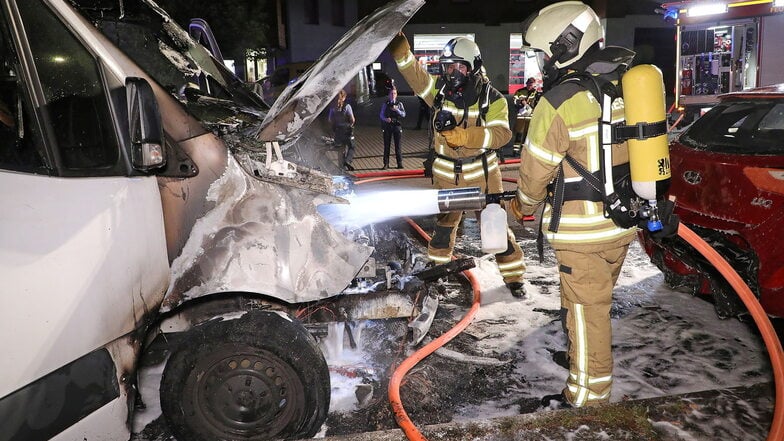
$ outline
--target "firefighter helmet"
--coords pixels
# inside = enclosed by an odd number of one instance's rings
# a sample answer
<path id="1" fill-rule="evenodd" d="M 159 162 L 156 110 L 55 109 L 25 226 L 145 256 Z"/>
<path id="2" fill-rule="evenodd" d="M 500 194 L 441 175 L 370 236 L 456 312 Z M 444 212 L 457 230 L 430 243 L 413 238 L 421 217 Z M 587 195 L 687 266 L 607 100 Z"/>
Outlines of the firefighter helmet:
<path id="1" fill-rule="evenodd" d="M 548 64 L 553 65 L 559 69 L 566 67 L 577 61 L 591 48 L 596 45 L 602 48 L 604 39 L 604 30 L 597 15 L 590 7 L 579 1 L 563 1 L 546 7 L 527 19 L 522 25 L 524 49 L 540 51 L 550 58 Z"/>
<path id="2" fill-rule="evenodd" d="M 476 75 L 480 73 L 482 69 L 482 61 L 481 54 L 477 45 L 472 41 L 465 37 L 457 37 L 450 40 L 443 49 L 439 59 L 442 75 L 448 85 L 455 89 L 463 87 L 467 81 L 469 76 Z M 462 74 L 459 70 L 453 68 L 455 63 L 462 64 L 467 67 L 467 75 Z"/>

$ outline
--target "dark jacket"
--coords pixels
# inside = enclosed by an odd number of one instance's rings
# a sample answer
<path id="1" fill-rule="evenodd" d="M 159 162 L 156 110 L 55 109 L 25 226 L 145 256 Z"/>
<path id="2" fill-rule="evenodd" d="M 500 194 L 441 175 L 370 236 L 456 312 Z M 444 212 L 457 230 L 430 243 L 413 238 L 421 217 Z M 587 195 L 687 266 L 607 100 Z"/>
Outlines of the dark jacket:
<path id="1" fill-rule="evenodd" d="M 394 126 L 400 126 L 402 118 L 406 117 L 406 112 L 403 103 L 399 101 L 391 102 L 388 100 L 382 105 L 379 117 L 384 127 L 389 125 Z M 386 121 L 387 118 L 392 118 L 392 123 Z"/>

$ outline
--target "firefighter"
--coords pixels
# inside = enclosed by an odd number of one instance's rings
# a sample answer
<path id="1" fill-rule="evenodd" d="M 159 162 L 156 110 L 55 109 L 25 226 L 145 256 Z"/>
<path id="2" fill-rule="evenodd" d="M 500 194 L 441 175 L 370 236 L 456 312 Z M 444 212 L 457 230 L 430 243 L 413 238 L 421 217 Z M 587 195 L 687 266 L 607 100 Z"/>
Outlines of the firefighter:
<path id="1" fill-rule="evenodd" d="M 568 337 L 566 362 L 569 370 L 566 386 L 561 393 L 544 397 L 541 405 L 548 407 L 579 407 L 609 402 L 612 382 L 611 328 L 610 315 L 612 292 L 636 229 L 622 229 L 604 215 L 604 207 L 600 197 L 584 185 L 582 179 L 564 159 L 568 154 L 590 172 L 599 171 L 600 153 L 598 137 L 601 108 L 589 91 L 568 81 L 559 84 L 559 78 L 576 71 L 597 75 L 623 71 L 635 53 L 623 48 L 604 48 L 604 30 L 596 13 L 580 1 L 564 1 L 543 8 L 523 23 L 523 49 L 536 51 L 544 77 L 544 91 L 533 114 L 521 156 L 517 196 L 510 204 L 513 214 L 519 219 L 534 213 L 548 195 L 548 186 L 561 170 L 568 188 L 580 189 L 565 197 L 561 208 L 545 204 L 541 230 L 555 251 L 559 266 L 562 317 Z M 613 145 L 613 165 L 629 163 L 627 142 Z M 623 119 L 622 99 L 613 106 L 613 121 Z M 560 216 L 557 232 L 550 231 L 550 223 Z"/>
<path id="2" fill-rule="evenodd" d="M 389 49 L 401 73 L 416 95 L 423 99 L 432 109 L 431 127 L 435 129 L 431 141 L 432 177 L 434 186 L 438 189 L 465 187 L 480 187 L 485 193 L 497 193 L 503 191 L 497 151 L 511 140 L 506 99 L 491 86 L 484 70 L 479 49 L 473 41 L 463 37 L 454 38 L 447 43 L 440 55 L 441 75 L 431 75 L 415 60 L 404 33 L 399 33 L 390 44 Z M 428 257 L 437 264 L 445 263 L 451 260 L 458 227 L 463 215 L 462 211 L 438 214 L 436 227 L 428 248 Z M 507 230 L 507 250 L 496 255 L 496 260 L 505 284 L 515 297 L 524 297 L 523 276 L 525 269 L 522 252 L 512 232 Z"/>

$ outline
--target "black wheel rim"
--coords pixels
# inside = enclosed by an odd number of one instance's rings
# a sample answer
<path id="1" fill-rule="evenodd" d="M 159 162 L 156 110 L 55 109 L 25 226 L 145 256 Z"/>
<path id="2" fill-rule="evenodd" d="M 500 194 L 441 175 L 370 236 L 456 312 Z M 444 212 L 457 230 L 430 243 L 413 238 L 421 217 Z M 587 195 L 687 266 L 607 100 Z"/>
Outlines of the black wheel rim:
<path id="1" fill-rule="evenodd" d="M 240 351 L 233 347 L 233 351 L 219 350 L 200 360 L 191 372 L 186 386 L 191 388 L 194 409 L 192 415 L 219 437 L 236 437 L 265 439 L 279 434 L 293 421 L 298 420 L 304 408 L 305 402 L 303 386 L 297 374 L 289 365 L 272 353 L 258 349 Z"/>

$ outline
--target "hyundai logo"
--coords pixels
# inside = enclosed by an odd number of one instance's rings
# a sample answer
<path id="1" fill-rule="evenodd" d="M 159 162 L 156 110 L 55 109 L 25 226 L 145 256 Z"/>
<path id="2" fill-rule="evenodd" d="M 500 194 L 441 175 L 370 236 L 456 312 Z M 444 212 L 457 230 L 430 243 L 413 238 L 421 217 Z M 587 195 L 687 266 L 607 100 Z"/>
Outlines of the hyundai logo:
<path id="1" fill-rule="evenodd" d="M 694 185 L 696 185 L 700 183 L 702 179 L 700 173 L 696 171 L 695 171 L 690 170 L 683 173 L 683 177 L 685 181 L 689 184 Z"/>

